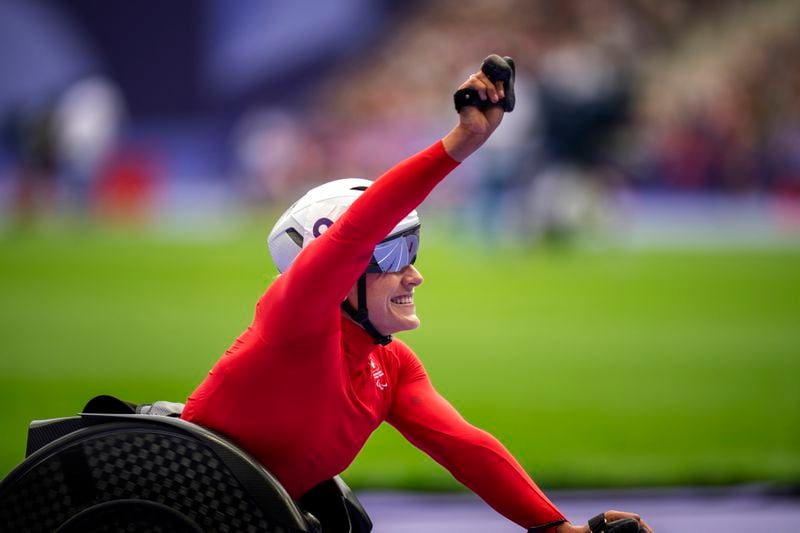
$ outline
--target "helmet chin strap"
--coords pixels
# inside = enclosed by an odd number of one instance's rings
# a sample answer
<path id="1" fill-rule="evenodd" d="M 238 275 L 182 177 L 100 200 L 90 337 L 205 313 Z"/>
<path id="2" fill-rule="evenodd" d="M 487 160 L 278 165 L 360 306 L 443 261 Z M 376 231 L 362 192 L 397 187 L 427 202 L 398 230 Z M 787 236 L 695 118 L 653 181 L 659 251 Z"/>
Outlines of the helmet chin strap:
<path id="1" fill-rule="evenodd" d="M 375 340 L 375 344 L 386 345 L 392 341 L 391 335 L 383 335 L 378 331 L 369 319 L 367 306 L 366 283 L 366 273 L 362 273 L 357 283 L 358 297 L 358 309 L 354 308 L 347 298 L 342 302 L 341 307 L 353 320 L 364 328 Z"/>

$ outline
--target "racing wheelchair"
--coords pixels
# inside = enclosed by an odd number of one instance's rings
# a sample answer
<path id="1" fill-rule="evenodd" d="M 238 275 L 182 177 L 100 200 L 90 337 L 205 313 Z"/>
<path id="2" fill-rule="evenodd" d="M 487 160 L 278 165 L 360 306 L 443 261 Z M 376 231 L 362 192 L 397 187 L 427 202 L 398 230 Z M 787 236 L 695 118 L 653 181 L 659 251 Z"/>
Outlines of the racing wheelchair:
<path id="1" fill-rule="evenodd" d="M 344 482 L 337 476 L 312 489 L 298 501 L 293 500 L 275 477 L 254 459 L 223 436 L 179 418 L 182 404 L 165 402 L 136 406 L 109 396 L 92 398 L 80 415 L 32 422 L 29 428 L 25 460 L 0 481 L 0 531 L 76 533 L 125 532 L 168 532 L 185 533 L 208 532 L 327 533 L 369 533 L 373 527 L 367 513 Z"/>

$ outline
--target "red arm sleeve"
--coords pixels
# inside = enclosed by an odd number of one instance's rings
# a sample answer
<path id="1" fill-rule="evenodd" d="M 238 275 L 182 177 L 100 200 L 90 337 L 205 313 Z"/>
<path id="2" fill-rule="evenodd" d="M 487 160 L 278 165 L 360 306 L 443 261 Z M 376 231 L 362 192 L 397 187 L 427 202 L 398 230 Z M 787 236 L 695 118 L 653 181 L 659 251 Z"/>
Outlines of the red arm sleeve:
<path id="1" fill-rule="evenodd" d="M 333 226 L 300 253 L 292 266 L 275 281 L 258 303 L 255 325 L 263 338 L 278 339 L 290 343 L 301 337 L 325 333 L 326 328 L 338 326 L 339 306 L 366 268 L 375 245 L 386 237 L 399 221 L 420 204 L 436 185 L 459 164 L 446 153 L 440 140 L 427 149 L 396 165 L 382 176 L 359 197 Z"/>
<path id="2" fill-rule="evenodd" d="M 402 433 L 414 445 L 425 452 L 452 473 L 454 477 L 478 495 L 499 513 L 525 528 L 537 527 L 567 521 L 564 517 L 499 441 L 486 432 L 471 425 L 435 390 L 419 360 L 410 352 L 400 372 L 393 402 L 387 421 Z"/>

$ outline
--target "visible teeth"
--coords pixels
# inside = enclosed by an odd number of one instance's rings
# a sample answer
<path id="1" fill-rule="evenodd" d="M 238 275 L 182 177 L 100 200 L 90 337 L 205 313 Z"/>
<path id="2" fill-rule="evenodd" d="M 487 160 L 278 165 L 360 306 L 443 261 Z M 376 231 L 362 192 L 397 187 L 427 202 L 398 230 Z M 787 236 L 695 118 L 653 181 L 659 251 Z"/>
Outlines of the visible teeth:
<path id="1" fill-rule="evenodd" d="M 391 301 L 396 304 L 409 304 L 413 303 L 413 296 L 407 295 L 403 296 L 401 296 L 392 298 Z"/>

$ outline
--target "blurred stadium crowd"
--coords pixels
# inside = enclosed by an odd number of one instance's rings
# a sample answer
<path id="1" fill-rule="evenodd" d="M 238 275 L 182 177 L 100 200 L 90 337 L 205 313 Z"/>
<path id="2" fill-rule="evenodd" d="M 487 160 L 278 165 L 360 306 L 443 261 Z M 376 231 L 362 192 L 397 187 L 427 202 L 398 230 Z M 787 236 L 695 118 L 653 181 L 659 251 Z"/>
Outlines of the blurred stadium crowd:
<path id="1" fill-rule="evenodd" d="M 336 177 L 375 177 L 392 164 L 444 134 L 454 121 L 450 93 L 489 51 L 513 56 L 517 62 L 519 105 L 486 149 L 435 195 L 434 203 L 480 219 L 483 230 L 509 221 L 529 235 L 568 230 L 588 218 L 596 224 L 612 224 L 619 200 L 631 191 L 658 194 L 691 193 L 772 198 L 796 207 L 800 197 L 800 3 L 789 0 L 671 0 L 569 1 L 483 0 L 414 2 L 346 0 L 336 6 L 305 0 L 285 6 L 278 2 L 174 2 L 167 6 L 108 5 L 96 0 L 9 1 L 0 6 L 0 125 L 0 205 L 8 220 L 24 224 L 44 213 L 64 211 L 127 219 L 145 218 L 160 207 L 172 208 L 202 191 L 237 205 L 283 204 L 311 184 Z"/>

